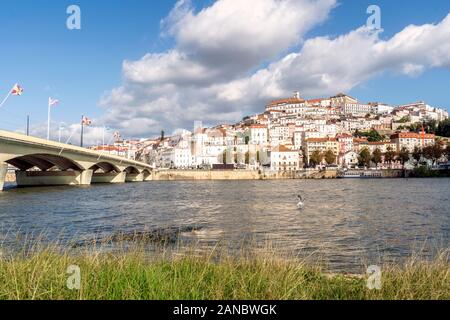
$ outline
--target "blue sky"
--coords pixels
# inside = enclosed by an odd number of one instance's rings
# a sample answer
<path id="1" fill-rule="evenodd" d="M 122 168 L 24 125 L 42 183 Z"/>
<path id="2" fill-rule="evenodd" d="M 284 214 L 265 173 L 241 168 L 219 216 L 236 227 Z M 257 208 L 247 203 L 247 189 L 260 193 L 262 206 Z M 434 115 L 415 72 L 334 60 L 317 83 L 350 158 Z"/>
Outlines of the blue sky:
<path id="1" fill-rule="evenodd" d="M 150 50 L 163 50 L 169 45 L 159 37 L 159 22 L 171 9 L 173 2 L 167 1 L 121 1 L 91 0 L 85 1 L 25 0 L 19 4 L 3 1 L 0 6 L 0 37 L 3 41 L 0 65 L 0 91 L 6 93 L 15 82 L 19 82 L 25 89 L 24 96 L 9 100 L 4 110 L 0 110 L 2 128 L 15 129 L 15 125 L 23 125 L 27 113 L 31 114 L 32 122 L 45 122 L 47 118 L 46 111 L 47 100 L 50 95 L 61 100 L 61 105 L 53 109 L 53 119 L 74 123 L 83 113 L 92 117 L 99 116 L 102 111 L 98 106 L 98 101 L 103 93 L 119 84 L 121 79 L 121 67 L 123 59 L 137 59 Z M 66 25 L 66 8 L 71 4 L 78 4 L 82 11 L 82 30 L 67 30 Z"/>
<path id="2" fill-rule="evenodd" d="M 132 76 L 124 76 L 123 61 L 139 62 L 145 54 L 164 54 L 175 49 L 200 59 L 204 45 L 195 43 L 179 30 L 168 36 L 161 36 L 161 20 L 167 17 L 177 1 L 115 0 L 84 0 L 80 1 L 50 0 L 25 0 L 20 2 L 2 1 L 0 5 L 0 38 L 2 42 L 0 65 L 0 94 L 4 96 L 16 81 L 26 89 L 22 97 L 12 97 L 0 111 L 0 128 L 10 130 L 21 130 L 25 127 L 26 115 L 30 113 L 33 126 L 42 126 L 46 121 L 47 100 L 49 96 L 62 100 L 61 104 L 53 110 L 52 118 L 55 122 L 77 123 L 82 113 L 98 120 L 98 124 L 105 124 L 134 136 L 150 135 L 163 129 L 172 130 L 186 126 L 185 122 L 172 120 L 171 112 L 180 114 L 180 110 L 190 107 L 201 115 L 210 108 L 213 113 L 216 107 L 207 105 L 217 103 L 221 109 L 229 108 L 213 99 L 195 96 L 191 91 L 205 89 L 212 84 L 223 85 L 223 78 L 230 82 L 251 75 L 291 53 L 301 51 L 304 41 L 299 41 L 279 50 L 276 56 L 271 55 L 250 65 L 246 74 L 226 74 L 218 72 L 220 79 L 208 78 L 201 86 L 183 93 L 192 81 L 169 85 L 186 98 L 180 97 L 181 103 L 171 110 L 175 102 L 160 96 L 141 94 L 142 90 L 162 84 L 154 81 L 138 81 Z M 415 1 L 398 0 L 390 1 L 341 0 L 320 23 L 310 27 L 298 37 L 304 40 L 325 36 L 332 38 L 347 34 L 364 25 L 368 16 L 365 11 L 371 3 L 381 6 L 383 31 L 379 40 L 388 40 L 411 24 L 421 25 L 429 23 L 439 24 L 450 12 L 449 0 Z M 424 100 L 433 105 L 446 107 L 450 106 L 448 87 L 450 80 L 450 68 L 445 67 L 427 68 L 417 76 L 393 72 L 384 72 L 349 87 L 348 93 L 364 101 L 380 101 L 397 104 L 419 100 Z M 206 117 L 208 123 L 231 120 L 236 117 L 264 108 L 264 98 L 252 100 L 255 105 L 249 106 L 250 102 L 233 101 L 232 111 L 225 112 L 222 118 Z M 71 30 L 66 29 L 66 8 L 72 4 L 80 5 L 82 15 L 82 30 Z M 133 91 L 133 96 L 129 106 L 119 109 L 127 100 L 110 98 L 111 104 L 99 102 L 109 96 L 114 88 L 122 88 L 124 92 Z M 203 9 L 213 6 L 214 2 L 210 0 L 195 0 L 190 5 L 194 17 Z M 154 112 L 166 115 L 154 118 L 148 113 L 139 111 L 150 109 L 149 104 Z M 152 129 L 144 130 L 131 130 L 139 124 L 148 125 Z M 307 96 L 323 95 L 312 90 Z M 288 92 L 299 89 L 293 83 Z M 133 114 L 133 118 L 125 118 L 124 113 Z M 161 100 L 170 101 L 155 107 Z M 149 61 L 158 64 L 160 59 Z"/>

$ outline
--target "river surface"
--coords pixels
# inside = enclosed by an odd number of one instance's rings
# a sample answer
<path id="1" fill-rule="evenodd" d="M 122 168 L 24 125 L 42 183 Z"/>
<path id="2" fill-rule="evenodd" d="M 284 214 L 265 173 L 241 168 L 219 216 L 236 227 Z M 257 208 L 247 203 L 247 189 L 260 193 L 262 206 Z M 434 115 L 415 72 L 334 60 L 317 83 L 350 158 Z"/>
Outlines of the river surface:
<path id="1" fill-rule="evenodd" d="M 343 179 L 337 180 L 222 181 L 174 182 L 155 182 L 115 185 L 95 185 L 88 187 L 50 187 L 19 189 L 12 187 L 0 193 L 0 234 L 6 247 L 10 241 L 17 241 L 17 234 L 32 235 L 43 233 L 50 239 L 88 239 L 94 237 L 111 235 L 116 232 L 137 232 L 162 228 L 198 228 L 198 230 L 184 234 L 184 238 L 204 247 L 213 246 L 218 243 L 227 243 L 235 247 L 263 247 L 269 244 L 278 250 L 292 253 L 301 257 L 318 256 L 331 271 L 360 272 L 365 265 L 400 261 L 417 251 L 432 258 L 435 249 L 448 249 L 450 241 L 450 179 L 404 179 L 362 180 Z M 297 194 L 302 194 L 305 200 L 305 209 L 297 210 Z"/>

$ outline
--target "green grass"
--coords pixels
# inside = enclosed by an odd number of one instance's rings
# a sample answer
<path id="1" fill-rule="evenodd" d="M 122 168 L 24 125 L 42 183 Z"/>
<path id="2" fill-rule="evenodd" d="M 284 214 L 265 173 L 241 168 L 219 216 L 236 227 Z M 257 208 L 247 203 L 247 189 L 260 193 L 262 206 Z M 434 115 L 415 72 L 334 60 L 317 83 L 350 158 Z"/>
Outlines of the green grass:
<path id="1" fill-rule="evenodd" d="M 94 249 L 78 251 L 64 251 L 54 248 L 34 248 L 29 252 L 16 253 L 10 256 L 4 254 L 0 259 L 0 299 L 99 299 L 106 300 L 129 299 L 137 300 L 184 299 L 192 300 L 203 299 L 248 299 L 252 300 L 267 299 L 281 300 L 318 299 L 450 299 L 450 282 L 449 251 L 443 252 L 432 262 L 417 261 L 412 259 L 402 266 L 383 266 L 382 271 L 382 290 L 370 290 L 366 288 L 366 276 L 329 275 L 323 272 L 319 266 L 288 259 L 279 258 L 270 253 L 233 258 L 228 255 L 213 252 L 209 255 L 190 252 L 181 255 L 165 254 L 149 254 L 139 245 L 136 249 L 123 251 L 116 253 L 107 253 Z M 67 288 L 66 283 L 69 276 L 66 272 L 69 265 L 78 265 L 81 271 L 81 289 L 72 291 Z"/>

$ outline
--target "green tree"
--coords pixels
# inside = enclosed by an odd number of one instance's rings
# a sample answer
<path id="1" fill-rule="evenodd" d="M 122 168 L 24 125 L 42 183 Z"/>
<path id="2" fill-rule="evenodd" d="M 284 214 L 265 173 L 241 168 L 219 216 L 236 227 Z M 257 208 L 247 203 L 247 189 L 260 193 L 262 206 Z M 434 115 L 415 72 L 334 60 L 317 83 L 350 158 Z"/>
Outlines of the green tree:
<path id="1" fill-rule="evenodd" d="M 398 155 L 398 158 L 403 166 L 404 166 L 407 161 L 409 161 L 410 157 L 410 153 L 408 149 L 405 147 L 403 147 L 400 151 Z"/>
<path id="2" fill-rule="evenodd" d="M 391 164 L 391 163 L 395 161 L 396 156 L 396 152 L 393 150 L 391 146 L 390 145 L 387 149 L 387 152 L 385 154 L 385 161 Z"/>
<path id="3" fill-rule="evenodd" d="M 435 134 L 437 130 L 438 126 L 438 122 L 435 120 L 430 120 L 426 122 L 423 125 L 426 133 Z"/>
<path id="4" fill-rule="evenodd" d="M 161 135 L 160 138 L 162 142 L 165 138 L 165 131 L 163 130 L 161 130 Z"/>
<path id="5" fill-rule="evenodd" d="M 250 138 L 247 134 L 245 137 L 245 144 L 248 145 L 250 140 Z"/>
<path id="6" fill-rule="evenodd" d="M 411 117 L 409 116 L 405 116 L 400 119 L 401 120 L 396 121 L 396 123 L 407 123 L 411 121 Z"/>
<path id="7" fill-rule="evenodd" d="M 260 151 L 257 151 L 256 156 L 256 160 L 259 164 L 260 162 Z"/>
<path id="8" fill-rule="evenodd" d="M 417 162 L 415 163 L 419 163 L 422 157 L 422 149 L 420 147 L 416 146 L 415 147 L 412 154 L 413 159 Z"/>
<path id="9" fill-rule="evenodd" d="M 436 135 L 444 137 L 450 137 L 450 118 L 440 122 L 439 123 L 436 130 Z"/>
<path id="10" fill-rule="evenodd" d="M 324 155 L 325 160 L 328 165 L 331 165 L 335 163 L 336 161 L 336 156 L 332 150 L 327 150 Z"/>
<path id="11" fill-rule="evenodd" d="M 250 152 L 246 152 L 245 157 L 245 164 L 249 165 L 250 163 Z"/>
<path id="12" fill-rule="evenodd" d="M 372 129 L 368 132 L 361 132 L 357 130 L 355 131 L 354 136 L 357 137 L 361 137 L 359 138 L 365 137 L 367 138 L 369 142 L 376 142 L 383 141 L 384 139 L 384 137 L 379 134 L 379 132 L 374 129 Z"/>
<path id="13" fill-rule="evenodd" d="M 322 161 L 322 155 L 320 151 L 319 150 L 315 150 L 311 155 L 310 157 L 310 161 L 309 162 L 311 166 L 315 166 L 319 165 Z"/>
<path id="14" fill-rule="evenodd" d="M 444 142 L 440 140 L 438 140 L 433 147 L 433 153 L 435 162 L 437 162 L 444 154 L 445 156 Z"/>
<path id="15" fill-rule="evenodd" d="M 359 165 L 362 166 L 370 167 L 371 160 L 371 156 L 370 152 L 367 148 L 363 148 L 359 154 L 358 161 Z"/>
<path id="16" fill-rule="evenodd" d="M 222 159 L 223 164 L 227 164 L 227 152 L 226 150 L 223 152 Z"/>
<path id="17" fill-rule="evenodd" d="M 378 164 L 382 162 L 382 153 L 380 149 L 378 148 L 376 148 L 373 153 L 371 159 L 374 164 L 378 167 Z"/>
<path id="18" fill-rule="evenodd" d="M 423 149 L 423 154 L 425 158 L 431 160 L 434 164 L 443 156 L 444 152 L 443 144 L 442 141 L 435 141 L 437 142 L 433 145 L 428 146 Z"/>
<path id="19" fill-rule="evenodd" d="M 409 127 L 409 130 L 412 132 L 419 132 L 421 130 L 422 126 L 422 124 L 418 123 L 413 123 L 415 124 L 411 124 Z"/>
<path id="20" fill-rule="evenodd" d="M 448 144 L 445 149 L 445 154 L 448 160 L 450 160 L 450 144 Z"/>

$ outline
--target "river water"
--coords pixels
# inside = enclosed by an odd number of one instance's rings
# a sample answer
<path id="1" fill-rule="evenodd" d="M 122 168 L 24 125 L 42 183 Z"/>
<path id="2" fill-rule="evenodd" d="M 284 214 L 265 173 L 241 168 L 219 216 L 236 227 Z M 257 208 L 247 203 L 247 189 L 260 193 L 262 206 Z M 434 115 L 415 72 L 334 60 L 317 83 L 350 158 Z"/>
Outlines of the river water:
<path id="1" fill-rule="evenodd" d="M 359 272 L 364 265 L 383 263 L 387 261 L 400 261 L 414 252 L 420 252 L 427 256 L 432 256 L 436 249 L 448 248 L 450 241 L 450 179 L 400 179 L 360 180 L 344 179 L 337 180 L 220 181 L 174 182 L 155 182 L 115 185 L 95 185 L 88 187 L 50 187 L 21 189 L 9 188 L 0 194 L 0 234 L 6 247 L 13 236 L 45 233 L 49 239 L 88 239 L 94 237 L 111 235 L 116 232 L 137 232 L 162 228 L 199 228 L 195 231 L 183 233 L 183 237 L 201 246 L 207 247 L 220 243 L 226 243 L 235 248 L 272 246 L 278 250 L 292 253 L 301 257 L 318 256 L 329 269 L 336 271 Z M 297 210 L 297 194 L 302 194 L 305 200 L 305 209 Z"/>

